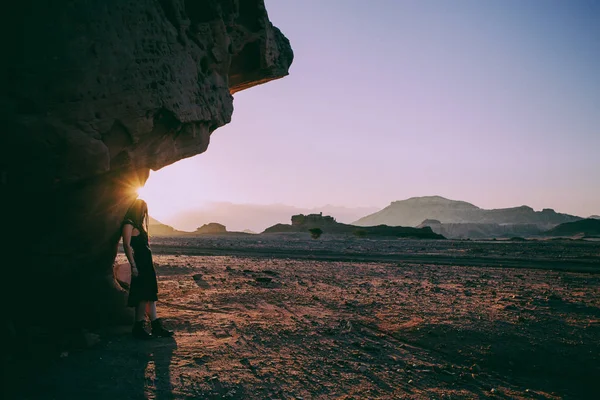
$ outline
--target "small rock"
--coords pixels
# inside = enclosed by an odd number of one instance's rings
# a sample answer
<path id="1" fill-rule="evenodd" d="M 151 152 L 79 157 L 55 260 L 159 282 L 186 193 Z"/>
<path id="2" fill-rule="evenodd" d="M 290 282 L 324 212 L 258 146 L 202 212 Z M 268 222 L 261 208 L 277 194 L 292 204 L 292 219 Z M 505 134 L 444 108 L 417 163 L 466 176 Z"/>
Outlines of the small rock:
<path id="1" fill-rule="evenodd" d="M 359 368 L 359 370 L 362 374 L 363 373 L 367 371 L 367 367 L 363 365 L 362 364 Z"/>
<path id="2" fill-rule="evenodd" d="M 85 343 L 86 347 L 92 347 L 99 343 L 100 341 L 100 335 L 85 331 L 83 332 L 83 336 Z"/>
<path id="3" fill-rule="evenodd" d="M 472 368 L 470 368 L 472 372 L 479 373 L 481 372 L 481 367 L 476 364 L 472 364 L 474 365 L 470 367 Z"/>

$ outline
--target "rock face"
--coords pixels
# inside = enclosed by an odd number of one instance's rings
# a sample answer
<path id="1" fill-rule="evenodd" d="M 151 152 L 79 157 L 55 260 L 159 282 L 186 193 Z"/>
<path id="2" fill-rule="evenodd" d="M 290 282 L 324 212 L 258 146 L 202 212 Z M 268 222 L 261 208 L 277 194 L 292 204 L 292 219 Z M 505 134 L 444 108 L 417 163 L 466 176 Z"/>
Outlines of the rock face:
<path id="1" fill-rule="evenodd" d="M 232 93 L 286 75 L 293 56 L 288 41 L 269 21 L 262 1 L 250 0 L 160 0 L 95 0 L 83 2 L 23 2 L 14 15 L 5 14 L 3 23 L 12 27 L 3 44 L 8 47 L 8 65 L 4 65 L 5 90 L 2 94 L 2 116 L 10 125 L 5 127 L 3 160 L 9 181 L 40 189 L 67 184 L 125 168 L 156 169 L 204 151 L 208 145 L 211 132 L 230 121 L 233 108 Z"/>
<path id="2" fill-rule="evenodd" d="M 494 224 L 533 224 L 544 230 L 548 229 L 561 223 L 580 220 L 580 217 L 558 213 L 551 209 L 546 209 L 536 212 L 531 207 L 523 206 L 511 208 L 485 210 L 467 202 L 451 200 L 438 196 L 428 196 L 426 197 L 416 197 L 401 201 L 392 202 L 389 206 L 375 213 L 362 218 L 355 222 L 354 225 L 368 226 L 383 224 L 391 226 L 417 226 L 426 219 L 434 219 L 444 224 L 453 223 Z"/>
<path id="3" fill-rule="evenodd" d="M 269 21 L 263 0 L 93 0 L 78 2 L 62 0 L 51 2 L 25 0 L 6 7 L 1 16 L 3 56 L 0 99 L 0 119 L 3 130 L 0 136 L 0 187 L 2 191 L 2 210 L 10 210 L 3 220 L 14 226 L 15 235 L 5 245 L 20 256 L 19 268 L 4 266 L 6 282 L 21 282 L 27 285 L 13 285 L 4 293 L 14 305 L 9 316 L 17 328 L 32 321 L 39 323 L 46 315 L 32 317 L 24 312 L 42 304 L 53 312 L 45 313 L 53 326 L 76 325 L 115 318 L 123 308 L 123 294 L 114 283 L 111 266 L 117 250 L 121 221 L 127 208 L 136 195 L 134 190 L 146 181 L 149 171 L 206 151 L 212 131 L 230 121 L 233 110 L 233 93 L 287 75 L 293 56 L 288 40 Z"/>

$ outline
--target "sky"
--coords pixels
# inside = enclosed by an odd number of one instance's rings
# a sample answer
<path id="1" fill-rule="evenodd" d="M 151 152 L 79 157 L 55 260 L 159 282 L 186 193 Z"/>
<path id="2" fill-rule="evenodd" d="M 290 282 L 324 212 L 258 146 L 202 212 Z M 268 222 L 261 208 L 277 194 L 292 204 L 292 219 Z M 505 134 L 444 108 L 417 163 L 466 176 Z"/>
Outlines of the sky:
<path id="1" fill-rule="evenodd" d="M 289 38 L 296 57 L 287 77 L 235 94 L 232 123 L 213 132 L 207 152 L 151 173 L 143 193 L 153 216 L 167 223 L 183 212 L 214 202 L 253 204 L 281 204 L 311 208 L 326 205 L 385 208 L 390 202 L 415 196 L 436 195 L 472 203 L 485 209 L 525 205 L 583 216 L 600 213 L 600 1 L 507 0 L 471 1 L 335 0 L 265 0 L 270 19 Z"/>

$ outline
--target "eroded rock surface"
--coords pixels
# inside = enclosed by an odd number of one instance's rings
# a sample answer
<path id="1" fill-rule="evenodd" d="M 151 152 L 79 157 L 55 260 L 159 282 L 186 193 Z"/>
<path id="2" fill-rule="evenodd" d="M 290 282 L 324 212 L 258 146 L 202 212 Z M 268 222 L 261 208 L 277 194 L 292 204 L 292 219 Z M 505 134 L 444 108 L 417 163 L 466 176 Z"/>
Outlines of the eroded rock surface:
<path id="1" fill-rule="evenodd" d="M 116 253 L 121 220 L 135 193 L 135 188 L 145 182 L 149 171 L 206 151 L 212 131 L 230 121 L 233 110 L 233 93 L 287 75 L 293 56 L 289 41 L 269 21 L 263 0 L 146 0 L 30 1 L 12 3 L 1 15 L 3 56 L 0 117 L 3 130 L 0 136 L 0 184 L 6 223 L 14 233 L 5 245 L 20 258 L 17 263 L 6 266 L 8 282 L 20 282 L 6 293 L 12 303 L 10 321 L 18 335 L 19 326 L 45 318 L 60 327 L 114 317 L 123 297 L 112 279 L 112 262 Z M 23 310 L 36 309 L 39 302 L 52 311 L 33 317 Z"/>

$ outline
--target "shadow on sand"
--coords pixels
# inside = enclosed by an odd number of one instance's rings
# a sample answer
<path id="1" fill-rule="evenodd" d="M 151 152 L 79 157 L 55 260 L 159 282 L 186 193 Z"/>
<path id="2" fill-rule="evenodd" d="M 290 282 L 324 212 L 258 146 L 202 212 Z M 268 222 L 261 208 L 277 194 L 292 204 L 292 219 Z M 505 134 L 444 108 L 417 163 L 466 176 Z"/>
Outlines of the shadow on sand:
<path id="1" fill-rule="evenodd" d="M 16 377 L 13 388 L 5 399 L 111 399 L 176 399 L 171 382 L 171 364 L 177 344 L 174 338 L 157 338 L 146 341 L 137 341 L 130 336 L 128 327 L 124 327 L 117 332 L 104 333 L 100 344 L 92 348 L 69 352 L 50 364 L 30 367 L 38 370 L 33 385 L 31 379 L 31 371 L 20 379 Z"/>
<path id="2" fill-rule="evenodd" d="M 139 349 L 136 366 L 132 372 L 136 377 L 133 382 L 135 384 L 130 389 L 133 398 L 145 399 L 146 398 L 154 398 L 160 400 L 170 400 L 175 398 L 171 381 L 171 374 L 170 367 L 174 351 L 177 349 L 177 344 L 174 338 L 160 338 L 136 343 L 137 348 Z"/>

